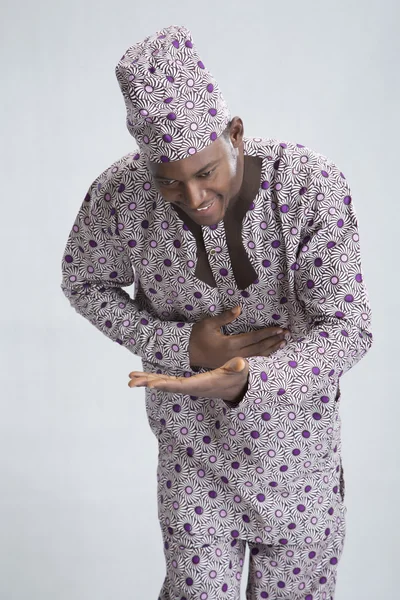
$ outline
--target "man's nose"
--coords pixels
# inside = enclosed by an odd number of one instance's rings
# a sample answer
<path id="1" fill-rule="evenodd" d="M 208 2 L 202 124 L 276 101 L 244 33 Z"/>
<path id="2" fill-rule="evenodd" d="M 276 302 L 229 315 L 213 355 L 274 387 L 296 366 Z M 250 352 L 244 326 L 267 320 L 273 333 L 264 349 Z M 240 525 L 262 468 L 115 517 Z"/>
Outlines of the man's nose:
<path id="1" fill-rule="evenodd" d="M 206 198 L 203 191 L 199 185 L 193 184 L 186 184 L 183 190 L 184 201 L 186 207 L 192 210 L 195 210 L 203 204 Z"/>

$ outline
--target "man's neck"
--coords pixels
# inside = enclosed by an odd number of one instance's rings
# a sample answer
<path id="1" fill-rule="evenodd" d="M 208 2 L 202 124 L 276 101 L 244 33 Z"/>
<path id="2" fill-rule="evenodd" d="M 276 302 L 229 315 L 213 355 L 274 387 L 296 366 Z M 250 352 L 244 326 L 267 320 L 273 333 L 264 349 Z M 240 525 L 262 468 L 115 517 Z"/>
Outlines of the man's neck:
<path id="1" fill-rule="evenodd" d="M 244 169 L 243 180 L 240 191 L 236 197 L 232 198 L 230 202 L 224 218 L 224 222 L 231 225 L 236 223 L 241 225 L 243 218 L 249 207 L 257 195 L 260 185 L 262 162 L 259 157 L 245 156 L 244 159 Z"/>

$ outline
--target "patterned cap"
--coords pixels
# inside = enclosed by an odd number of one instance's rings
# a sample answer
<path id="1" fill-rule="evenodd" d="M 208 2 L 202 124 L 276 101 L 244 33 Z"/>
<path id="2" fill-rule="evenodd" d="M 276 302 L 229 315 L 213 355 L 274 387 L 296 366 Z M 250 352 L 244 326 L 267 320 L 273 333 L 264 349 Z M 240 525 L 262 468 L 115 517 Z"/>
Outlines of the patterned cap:
<path id="1" fill-rule="evenodd" d="M 230 112 L 216 82 L 201 60 L 193 43 L 190 31 L 181 26 L 170 26 L 130 47 L 117 64 L 115 71 L 124 99 L 127 111 L 127 126 L 130 133 L 135 137 L 140 148 L 150 161 L 159 163 L 184 159 L 207 147 L 223 132 L 230 120 Z"/>

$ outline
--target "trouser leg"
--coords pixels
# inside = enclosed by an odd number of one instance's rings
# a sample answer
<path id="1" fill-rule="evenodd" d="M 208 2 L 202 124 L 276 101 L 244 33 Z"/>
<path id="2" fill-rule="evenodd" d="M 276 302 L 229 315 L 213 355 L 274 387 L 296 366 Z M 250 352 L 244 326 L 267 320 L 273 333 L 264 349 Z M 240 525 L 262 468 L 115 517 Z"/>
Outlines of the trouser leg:
<path id="1" fill-rule="evenodd" d="M 293 546 L 279 545 L 275 546 L 253 543 L 249 544 L 250 553 L 249 572 L 246 593 L 247 600 L 334 600 L 338 564 L 343 552 L 346 528 L 344 515 L 340 515 L 333 530 L 329 534 L 324 542 L 300 548 Z"/>
<path id="2" fill-rule="evenodd" d="M 185 543 L 179 544 L 165 540 L 164 551 L 166 563 L 166 576 L 158 600 L 240 600 L 240 584 L 245 556 L 246 542 L 242 540 L 236 540 L 220 541 L 216 544 L 199 547 Z"/>

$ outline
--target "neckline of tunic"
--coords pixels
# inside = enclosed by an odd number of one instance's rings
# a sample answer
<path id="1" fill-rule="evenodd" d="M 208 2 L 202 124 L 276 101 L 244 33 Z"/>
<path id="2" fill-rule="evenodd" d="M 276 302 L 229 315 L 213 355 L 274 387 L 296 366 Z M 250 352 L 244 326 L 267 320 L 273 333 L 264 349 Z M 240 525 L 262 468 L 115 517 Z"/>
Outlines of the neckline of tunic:
<path id="1" fill-rule="evenodd" d="M 261 159 L 260 179 L 258 189 L 253 199 L 249 201 L 242 218 L 240 230 L 244 251 L 246 252 L 249 263 L 253 268 L 258 277 L 244 289 L 240 289 L 235 280 L 230 280 L 230 286 L 235 289 L 235 293 L 249 295 L 259 281 L 257 270 L 253 263 L 244 243 L 243 231 L 246 230 L 251 219 L 251 212 L 258 204 L 262 195 L 265 191 L 262 187 L 267 164 L 266 157 L 263 152 L 257 152 L 258 148 L 256 147 L 256 151 L 251 153 L 249 143 L 254 138 L 249 138 L 243 137 L 243 148 L 244 156 L 249 156 Z M 196 237 L 186 222 L 181 218 L 176 210 L 168 204 L 166 208 L 170 216 L 177 224 L 181 233 L 188 243 L 193 244 L 197 247 L 197 242 Z M 227 238 L 225 231 L 224 221 L 221 221 L 217 226 L 209 225 L 200 226 L 203 236 L 205 246 L 210 237 L 214 237 L 214 242 L 218 243 L 214 233 L 217 228 L 221 236 L 219 239 L 221 245 L 226 246 Z M 197 265 L 198 257 L 196 257 L 195 264 L 191 277 L 193 278 L 198 286 L 202 287 L 204 291 L 212 292 L 218 295 L 221 291 L 218 285 L 212 286 L 194 275 Z M 232 272 L 232 264 L 228 254 L 227 260 L 230 272 Z"/>

